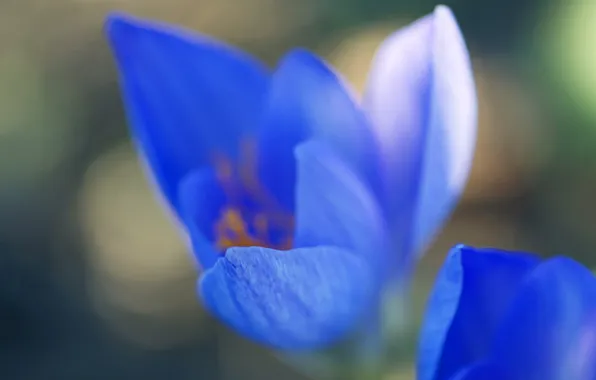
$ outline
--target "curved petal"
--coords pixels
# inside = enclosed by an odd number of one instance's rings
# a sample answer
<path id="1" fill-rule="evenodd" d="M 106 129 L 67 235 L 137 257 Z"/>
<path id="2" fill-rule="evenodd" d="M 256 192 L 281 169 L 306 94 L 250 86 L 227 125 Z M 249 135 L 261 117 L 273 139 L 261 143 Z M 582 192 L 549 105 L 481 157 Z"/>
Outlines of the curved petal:
<path id="1" fill-rule="evenodd" d="M 589 380 L 596 379 L 596 280 L 591 272 L 580 264 L 568 258 L 554 258 L 538 266 L 520 289 L 508 313 L 499 329 L 492 356 L 493 360 L 509 373 L 512 380 L 564 380 L 568 379 Z"/>
<path id="2" fill-rule="evenodd" d="M 178 192 L 179 205 L 181 218 L 187 228 L 196 258 L 203 268 L 209 268 L 214 265 L 216 261 L 220 256 L 213 243 L 215 239 L 214 232 L 214 227 L 217 220 L 225 203 L 225 195 L 217 180 L 216 174 L 210 169 L 204 169 L 190 173 L 182 180 Z"/>
<path id="3" fill-rule="evenodd" d="M 486 362 L 479 362 L 467 368 L 462 370 L 457 374 L 450 379 L 453 380 L 499 380 L 510 379 L 510 377 L 504 375 L 504 374 L 500 368 L 492 363 Z"/>
<path id="4" fill-rule="evenodd" d="M 114 13 L 106 20 L 106 32 L 118 65 L 122 90 L 133 134 L 149 162 L 154 175 L 163 192 L 176 211 L 178 204 L 176 194 L 180 180 L 187 174 L 208 164 L 214 152 L 232 157 L 236 154 L 239 139 L 258 124 L 268 83 L 268 74 L 258 62 L 231 47 L 198 35 L 163 24 L 155 23 Z"/>
<path id="5" fill-rule="evenodd" d="M 299 146 L 296 151 L 298 165 L 297 204 L 296 216 L 297 220 L 295 247 L 312 247 L 322 245 L 329 245 L 343 248 L 361 256 L 369 262 L 380 275 L 386 255 L 385 236 L 386 230 L 380 209 L 367 186 L 347 165 L 345 161 L 325 144 L 317 141 L 310 141 Z"/>
<path id="6" fill-rule="evenodd" d="M 296 164 L 293 150 L 296 145 L 307 139 L 314 138 L 325 141 L 347 161 L 356 168 L 365 166 L 373 160 L 377 150 L 367 122 L 340 78 L 321 60 L 314 55 L 304 50 L 295 50 L 287 55 L 274 73 L 271 82 L 271 88 L 259 138 L 259 169 L 261 180 L 277 199 L 290 209 L 294 207 L 294 191 L 296 180 Z M 372 177 L 375 171 L 361 171 Z"/>
<path id="7" fill-rule="evenodd" d="M 417 370 L 419 380 L 449 379 L 459 370 L 485 357 L 489 352 L 496 328 L 524 278 L 540 259 L 532 255 L 510 253 L 494 249 L 479 249 L 458 245 L 451 250 L 445 263 L 439 274 L 429 300 L 419 342 Z"/>
<path id="8" fill-rule="evenodd" d="M 334 247 L 298 248 L 288 252 L 256 247 L 230 248 L 214 267 L 207 271 L 200 282 L 200 292 L 207 308 L 227 324 L 247 337 L 275 348 L 290 350 L 310 349 L 331 343 L 348 332 L 358 320 L 370 299 L 372 275 L 365 261 L 347 251 Z"/>
<path id="9" fill-rule="evenodd" d="M 401 257 L 407 258 L 413 253 L 420 253 L 450 213 L 463 190 L 472 161 L 476 132 L 476 95 L 470 61 L 463 38 L 451 11 L 446 6 L 438 6 L 432 14 L 421 19 L 410 26 L 393 34 L 380 47 L 373 62 L 364 99 L 364 107 L 368 114 L 381 147 L 382 161 L 381 175 L 384 192 L 384 206 L 402 244 L 398 248 Z"/>

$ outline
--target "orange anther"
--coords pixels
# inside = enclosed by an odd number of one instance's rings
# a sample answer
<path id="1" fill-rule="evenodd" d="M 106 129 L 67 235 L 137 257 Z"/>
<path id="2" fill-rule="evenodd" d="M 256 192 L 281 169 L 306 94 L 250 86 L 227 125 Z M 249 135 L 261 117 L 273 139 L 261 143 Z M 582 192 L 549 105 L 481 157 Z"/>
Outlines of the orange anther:
<path id="1" fill-rule="evenodd" d="M 233 246 L 259 246 L 280 249 L 290 249 L 292 245 L 292 237 L 294 226 L 294 217 L 282 209 L 260 184 L 256 172 L 256 152 L 254 144 L 244 141 L 241 147 L 241 156 L 238 161 L 239 166 L 235 167 L 227 157 L 219 155 L 214 157 L 214 166 L 216 170 L 218 179 L 226 195 L 228 204 L 224 209 L 220 218 L 214 226 L 217 247 L 222 251 Z M 246 219 L 247 215 L 243 211 L 242 197 L 249 197 L 251 202 L 257 204 L 258 213 L 250 220 L 255 236 L 251 236 Z M 271 227 L 278 231 L 283 231 L 286 236 L 281 244 L 273 244 L 270 240 L 269 233 Z"/>

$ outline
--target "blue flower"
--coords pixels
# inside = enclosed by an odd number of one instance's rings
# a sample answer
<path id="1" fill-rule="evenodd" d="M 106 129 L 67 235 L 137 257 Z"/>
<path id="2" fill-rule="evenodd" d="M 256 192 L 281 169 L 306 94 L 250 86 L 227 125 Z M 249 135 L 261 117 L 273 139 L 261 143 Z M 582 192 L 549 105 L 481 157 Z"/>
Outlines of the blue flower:
<path id="1" fill-rule="evenodd" d="M 457 246 L 450 252 L 437 280 L 429 302 L 420 340 L 418 366 L 418 380 L 596 380 L 596 280 L 589 270 L 569 258 L 560 257 L 544 260 L 530 254 Z"/>
<path id="2" fill-rule="evenodd" d="M 357 103 L 339 76 L 318 57 L 299 48 L 286 55 L 272 73 L 255 59 L 231 46 L 175 27 L 118 14 L 108 17 L 106 31 L 120 71 L 120 81 L 133 136 L 154 180 L 191 239 L 194 254 L 203 270 L 197 289 L 207 309 L 242 334 L 257 341 L 280 349 L 309 349 L 334 342 L 356 326 L 368 310 L 377 307 L 378 295 L 388 281 L 404 274 L 450 213 L 464 186 L 472 159 L 476 128 L 476 99 L 468 53 L 455 20 L 448 7 L 437 7 L 434 13 L 387 38 L 374 60 L 363 102 Z"/>

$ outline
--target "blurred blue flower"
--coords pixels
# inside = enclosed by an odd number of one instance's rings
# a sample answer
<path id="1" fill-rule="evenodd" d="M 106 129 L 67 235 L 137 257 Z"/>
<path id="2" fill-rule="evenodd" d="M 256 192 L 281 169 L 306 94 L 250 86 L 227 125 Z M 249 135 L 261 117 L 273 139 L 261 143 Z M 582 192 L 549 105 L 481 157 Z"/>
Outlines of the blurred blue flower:
<path id="1" fill-rule="evenodd" d="M 418 380 L 596 380 L 596 280 L 591 272 L 580 264 L 568 258 L 558 257 L 543 261 L 539 258 L 530 254 L 457 246 L 450 253 L 439 275 L 429 302 L 420 340 L 418 366 Z"/>
<path id="2" fill-rule="evenodd" d="M 461 34 L 450 9 L 440 6 L 431 14 L 389 37 L 380 48 L 373 63 L 363 103 L 357 103 L 339 76 L 319 58 L 303 49 L 289 52 L 273 72 L 246 54 L 213 39 L 167 25 L 115 13 L 107 19 L 106 31 L 119 68 L 122 90 L 133 135 L 157 185 L 187 231 L 197 260 L 204 272 L 199 282 L 199 292 L 208 310 L 242 334 L 267 345 L 284 349 L 307 349 L 330 343 L 347 333 L 374 305 L 384 284 L 404 273 L 447 217 L 461 193 L 470 168 L 476 133 L 476 98 L 469 57 Z"/>

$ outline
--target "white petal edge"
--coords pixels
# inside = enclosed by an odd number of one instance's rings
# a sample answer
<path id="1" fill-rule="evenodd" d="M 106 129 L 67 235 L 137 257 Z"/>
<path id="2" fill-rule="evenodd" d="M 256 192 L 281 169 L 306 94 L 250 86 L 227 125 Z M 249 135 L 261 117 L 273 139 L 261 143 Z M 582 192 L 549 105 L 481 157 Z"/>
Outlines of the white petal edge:
<path id="1" fill-rule="evenodd" d="M 398 252 L 403 255 L 420 254 L 450 214 L 464 188 L 472 162 L 476 136 L 477 103 L 472 68 L 465 43 L 454 16 L 447 6 L 437 6 L 433 13 L 394 33 L 382 43 L 373 62 L 363 104 L 371 121 L 380 146 L 383 160 L 382 169 L 388 194 L 404 192 L 403 188 L 415 186 L 415 203 L 410 222 L 400 225 L 411 229 L 408 233 L 412 241 L 407 252 Z M 403 203 L 412 199 L 402 194 L 402 204 L 405 213 L 408 205 Z"/>

